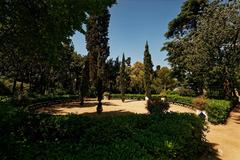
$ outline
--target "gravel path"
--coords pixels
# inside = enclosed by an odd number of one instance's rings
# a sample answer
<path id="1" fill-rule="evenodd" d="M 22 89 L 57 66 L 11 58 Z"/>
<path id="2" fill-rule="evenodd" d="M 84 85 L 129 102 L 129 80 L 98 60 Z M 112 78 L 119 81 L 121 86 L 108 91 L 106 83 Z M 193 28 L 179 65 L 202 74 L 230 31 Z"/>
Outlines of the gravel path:
<path id="1" fill-rule="evenodd" d="M 225 125 L 215 125 L 209 124 L 209 132 L 205 134 L 208 141 L 214 148 L 217 152 L 217 158 L 214 159 L 231 160 L 240 160 L 240 107 L 231 112 L 229 119 Z M 87 101 L 85 105 L 81 108 L 78 102 L 74 102 L 63 104 L 55 105 L 53 106 L 40 108 L 38 111 L 40 113 L 49 113 L 55 115 L 65 115 L 70 113 L 77 114 L 96 115 L 96 109 L 97 101 Z M 123 104 L 121 100 L 103 100 L 103 115 L 109 113 L 111 114 L 136 113 L 144 114 L 148 112 L 145 107 L 146 102 L 144 101 L 127 100 Z M 193 109 L 171 104 L 169 111 L 177 112 L 181 112 L 196 113 Z M 207 159 L 213 159 L 213 158 L 211 157 Z"/>

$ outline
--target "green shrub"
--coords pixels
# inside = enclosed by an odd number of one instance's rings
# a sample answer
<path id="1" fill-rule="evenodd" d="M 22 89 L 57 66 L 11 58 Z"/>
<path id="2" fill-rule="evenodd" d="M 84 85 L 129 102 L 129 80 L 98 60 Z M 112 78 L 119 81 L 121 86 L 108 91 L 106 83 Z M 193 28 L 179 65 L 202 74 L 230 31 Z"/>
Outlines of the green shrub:
<path id="1" fill-rule="evenodd" d="M 218 123 L 223 123 L 227 120 L 230 110 L 231 112 L 232 105 L 230 101 L 222 100 L 210 99 L 206 99 L 198 97 L 197 98 L 180 96 L 178 95 L 167 95 L 167 100 L 170 102 L 178 103 L 191 106 L 201 110 L 205 109 L 208 115 L 208 119 L 211 123 L 220 124 Z"/>
<path id="2" fill-rule="evenodd" d="M 141 100 L 145 100 L 145 95 L 143 94 L 125 94 L 125 99 L 130 99 Z M 121 99 L 121 94 L 111 94 L 111 97 L 114 99 Z M 152 97 L 152 99 L 156 99 L 160 98 L 160 95 L 158 94 L 153 94 Z"/>
<path id="3" fill-rule="evenodd" d="M 125 99 L 129 99 L 144 100 L 145 99 L 145 95 L 143 94 L 125 94 Z M 121 94 L 112 94 L 112 98 L 117 99 L 121 99 Z"/>
<path id="4" fill-rule="evenodd" d="M 170 107 L 168 102 L 165 102 L 161 100 L 151 100 L 153 101 L 149 101 L 146 107 L 149 112 L 150 113 L 152 114 L 161 113 L 168 110 L 169 108 Z"/>
<path id="5" fill-rule="evenodd" d="M 227 119 L 229 115 L 229 113 L 231 110 L 232 106 L 230 101 L 223 100 L 219 100 L 209 99 L 208 102 L 208 107 L 207 105 L 206 109 L 208 116 L 209 121 L 216 124 L 220 123 L 224 123 Z"/>
<path id="6" fill-rule="evenodd" d="M 171 102 L 184 104 L 185 105 L 192 105 L 192 103 L 193 97 L 186 97 L 178 95 L 167 95 L 167 100 Z"/>
<path id="7" fill-rule="evenodd" d="M 173 91 L 169 90 L 165 93 L 168 95 L 175 95 L 179 93 L 177 91 Z"/>
<path id="8" fill-rule="evenodd" d="M 196 159 L 202 150 L 204 125 L 198 117 L 190 114 L 168 113 L 153 115 L 143 115 L 133 114 L 121 116 L 102 116 L 92 117 L 72 115 L 64 116 L 36 115 L 30 115 L 21 111 L 16 111 L 10 114 L 5 113 L 0 122 L 0 159 L 47 159 L 75 159 L 152 159 L 177 159 L 181 160 L 188 159 Z"/>

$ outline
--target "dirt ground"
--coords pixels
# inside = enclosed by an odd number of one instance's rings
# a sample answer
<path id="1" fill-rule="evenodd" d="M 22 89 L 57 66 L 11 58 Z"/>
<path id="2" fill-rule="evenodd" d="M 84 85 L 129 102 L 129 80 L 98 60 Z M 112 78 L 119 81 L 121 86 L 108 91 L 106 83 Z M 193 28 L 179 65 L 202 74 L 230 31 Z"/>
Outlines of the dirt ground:
<path id="1" fill-rule="evenodd" d="M 210 132 L 206 134 L 206 137 L 207 139 L 213 146 L 217 151 L 219 159 L 226 160 L 240 160 L 240 108 L 236 108 L 236 109 L 232 111 L 228 120 L 226 124 L 222 125 L 214 125 L 210 124 L 209 126 Z"/>
<path id="2" fill-rule="evenodd" d="M 240 160 L 240 108 L 238 108 L 231 112 L 230 117 L 225 125 L 215 125 L 209 124 L 209 132 L 206 133 L 206 137 L 208 141 L 213 147 L 216 151 L 217 157 L 214 159 L 229 160 Z M 145 107 L 146 102 L 144 101 L 126 100 L 123 104 L 121 100 L 103 100 L 103 115 L 110 114 L 110 115 L 117 114 L 121 114 L 125 113 L 127 114 L 132 113 L 147 114 L 148 112 Z M 77 114 L 92 115 L 96 115 L 96 109 L 97 101 L 86 101 L 86 104 L 80 108 L 79 102 L 74 102 L 62 104 L 46 107 L 41 108 L 37 111 L 40 113 L 49 113 L 55 115 Z M 196 113 L 193 109 L 171 104 L 169 111 L 177 112 L 181 112 Z M 212 157 L 207 158 L 209 159 L 213 159 Z"/>

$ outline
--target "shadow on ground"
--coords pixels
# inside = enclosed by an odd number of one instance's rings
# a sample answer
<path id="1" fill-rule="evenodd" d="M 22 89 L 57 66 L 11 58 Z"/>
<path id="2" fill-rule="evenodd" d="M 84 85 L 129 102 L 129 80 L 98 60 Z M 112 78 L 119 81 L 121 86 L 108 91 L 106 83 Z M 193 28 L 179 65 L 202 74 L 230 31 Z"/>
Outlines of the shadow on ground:
<path id="1" fill-rule="evenodd" d="M 84 113 L 80 115 L 84 116 L 97 116 L 101 117 L 110 116 L 123 116 L 130 115 L 134 115 L 135 113 L 130 112 L 122 110 L 118 110 L 114 111 L 108 111 L 104 112 L 104 111 L 100 114 L 99 114 L 95 112 L 91 113 L 93 112 L 89 113 Z"/>
<path id="2" fill-rule="evenodd" d="M 41 109 L 37 111 L 37 113 L 42 114 L 59 115 L 69 115 L 69 114 L 73 115 L 77 114 L 75 115 L 88 116 L 98 116 L 102 117 L 107 116 L 120 116 L 133 114 L 135 113 L 123 110 L 109 111 L 104 111 L 100 114 L 99 114 L 96 112 L 91 112 L 93 111 L 88 112 L 78 113 L 71 112 L 71 113 L 68 111 L 64 111 L 65 106 L 62 107 L 64 108 L 58 107 L 51 107 L 41 108 Z M 96 107 L 95 105 L 94 107 Z"/>
<path id="3" fill-rule="evenodd" d="M 199 160 L 222 160 L 219 158 L 219 154 L 217 148 L 216 150 L 216 146 L 220 145 L 219 144 L 206 142 L 206 152 L 201 156 Z"/>
<path id="4" fill-rule="evenodd" d="M 93 101 L 85 101 L 83 105 L 82 104 L 81 106 L 79 101 L 74 101 L 76 102 L 64 103 L 56 105 L 52 105 L 48 107 L 52 108 L 59 107 L 69 108 L 73 108 L 80 107 L 78 108 L 92 107 L 96 107 L 98 103 L 99 102 Z M 102 102 L 102 105 L 105 106 L 119 106 L 115 104 L 110 102 Z"/>
<path id="5" fill-rule="evenodd" d="M 240 124 L 240 105 L 239 105 L 235 108 L 234 109 L 232 112 L 233 113 L 235 113 L 231 115 L 231 117 L 234 121 L 236 124 Z"/>

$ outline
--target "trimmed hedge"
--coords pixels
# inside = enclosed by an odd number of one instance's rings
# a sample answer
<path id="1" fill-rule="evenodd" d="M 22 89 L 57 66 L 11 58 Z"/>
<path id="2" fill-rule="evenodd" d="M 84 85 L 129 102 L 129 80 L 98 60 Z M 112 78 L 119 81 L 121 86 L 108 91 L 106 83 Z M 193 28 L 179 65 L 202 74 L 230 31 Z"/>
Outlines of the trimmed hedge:
<path id="1" fill-rule="evenodd" d="M 208 115 L 208 120 L 212 123 L 217 124 L 221 123 L 225 123 L 227 119 L 232 108 L 232 105 L 230 101 L 225 100 L 207 99 L 207 103 L 205 105 L 200 107 L 205 108 Z M 167 95 L 167 97 L 168 101 L 176 103 L 178 103 L 191 106 L 197 108 L 199 108 L 199 106 L 194 106 L 193 103 L 194 97 L 185 97 L 177 95 Z"/>
<path id="2" fill-rule="evenodd" d="M 97 116 L 93 117 L 72 115 L 64 116 L 36 115 L 32 115 L 18 110 L 9 114 L 4 114 L 0 121 L 0 159 L 20 159 L 24 160 L 39 159 L 94 159 L 119 159 L 177 159 L 181 160 L 188 159 L 195 159 L 200 155 L 203 148 L 203 137 L 204 125 L 201 119 L 191 114 L 168 113 L 153 115 L 146 115 L 132 114 L 121 116 Z"/>
<path id="3" fill-rule="evenodd" d="M 177 94 L 170 94 L 172 95 L 167 95 L 167 99 L 169 102 L 180 103 L 185 105 L 189 105 L 192 106 L 193 97 L 189 97 L 181 96 Z"/>
<path id="4" fill-rule="evenodd" d="M 168 102 L 165 102 L 159 99 L 160 100 L 156 100 L 150 101 L 148 102 L 146 107 L 150 114 L 157 114 L 167 111 L 169 108 L 170 107 Z"/>
<path id="5" fill-rule="evenodd" d="M 125 99 L 130 99 L 141 100 L 145 100 L 145 95 L 143 94 L 125 94 Z M 111 94 L 111 98 L 114 99 L 121 99 L 121 94 Z M 158 98 L 161 96 L 158 94 L 153 94 L 152 97 L 153 99 Z"/>
<path id="6" fill-rule="evenodd" d="M 208 112 L 209 121 L 215 124 L 224 123 L 225 123 L 227 119 L 232 108 L 231 102 L 229 101 L 223 100 L 219 100 L 209 99 L 207 103 L 208 103 L 206 108 L 207 114 Z"/>
<path id="7" fill-rule="evenodd" d="M 67 101 L 78 100 L 79 98 L 79 96 L 77 95 L 51 95 L 49 96 L 30 97 L 23 97 L 23 99 L 19 101 L 20 100 L 13 100 L 15 106 L 24 107 L 30 110 L 34 110 L 38 108 L 40 106 L 47 106 L 56 104 L 63 103 Z"/>

